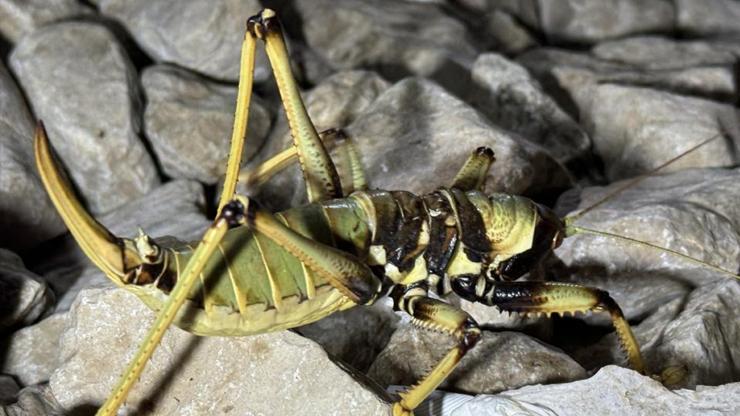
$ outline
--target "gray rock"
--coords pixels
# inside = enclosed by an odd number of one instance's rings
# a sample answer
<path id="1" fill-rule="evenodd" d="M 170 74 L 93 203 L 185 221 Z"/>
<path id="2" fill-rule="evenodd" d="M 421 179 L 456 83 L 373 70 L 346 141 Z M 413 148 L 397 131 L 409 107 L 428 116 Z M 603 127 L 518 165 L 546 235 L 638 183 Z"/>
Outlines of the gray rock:
<path id="1" fill-rule="evenodd" d="M 12 252 L 0 248 L 0 330 L 20 325 L 27 325 L 35 321 L 44 315 L 54 303 L 54 296 L 46 284 L 40 277 L 26 269 L 21 258 Z"/>
<path id="2" fill-rule="evenodd" d="M 8 375 L 2 374 L 0 377 L 0 405 L 14 402 L 18 393 L 20 389 L 13 377 Z"/>
<path id="3" fill-rule="evenodd" d="M 674 10 L 672 2 L 665 0 L 613 0 L 596 2 L 585 0 L 569 0 L 556 2 L 545 0 L 539 0 L 537 3 L 541 30 L 551 42 L 584 43 L 594 43 L 602 40 L 615 38 L 637 33 L 656 32 L 672 32 L 674 23 Z"/>
<path id="4" fill-rule="evenodd" d="M 525 190 L 539 190 L 568 183 L 564 171 L 542 148 L 494 126 L 478 112 L 433 82 L 422 78 L 407 78 L 387 89 L 346 127 L 347 134 L 354 139 L 371 188 L 394 190 L 405 190 L 420 194 L 450 183 L 469 155 L 479 146 L 489 146 L 495 151 L 497 161 L 493 164 L 488 177 L 487 189 L 521 194 Z M 274 181 L 267 186 L 267 190 L 278 188 L 282 195 L 289 195 L 294 206 L 305 202 L 305 191 L 301 176 L 297 172 L 289 181 Z M 262 200 L 271 201 L 276 198 L 270 195 Z"/>
<path id="5" fill-rule="evenodd" d="M 677 28 L 692 35 L 713 35 L 723 33 L 740 33 L 740 25 L 737 24 L 740 19 L 740 4 L 734 0 L 712 0 L 700 2 L 696 2 L 691 0 L 676 0 L 676 12 Z"/>
<path id="6" fill-rule="evenodd" d="M 26 249 L 63 232 L 63 225 L 48 197 L 37 175 L 33 157 L 32 142 L 34 128 L 32 119 L 21 93 L 2 62 L 0 62 L 0 230 L 0 246 L 18 250 Z"/>
<path id="7" fill-rule="evenodd" d="M 88 14 L 90 10 L 75 0 L 6 0 L 0 3 L 0 35 L 12 42 L 17 42 L 24 34 L 29 33 L 41 26 L 56 21 L 77 16 Z"/>
<path id="8" fill-rule="evenodd" d="M 380 189 L 404 189 L 417 193 L 422 193 L 451 182 L 457 172 L 469 155 L 479 146 L 490 146 L 494 151 L 497 157 L 488 175 L 487 189 L 520 194 L 525 190 L 541 189 L 566 182 L 563 170 L 540 148 L 490 124 L 482 115 L 434 83 L 420 78 L 408 78 L 397 83 L 382 94 L 347 128 L 348 134 L 356 139 L 363 164 L 372 185 Z"/>
<path id="9" fill-rule="evenodd" d="M 476 54 L 476 48 L 468 38 L 467 30 L 462 23 L 448 16 L 435 6 L 416 3 L 387 0 L 350 0 L 339 3 L 329 0 L 320 0 L 309 2 L 296 2 L 295 6 L 303 22 L 303 30 L 307 43 L 337 69 L 368 68 L 378 68 L 385 77 L 395 79 L 412 74 L 431 78 L 454 92 L 466 91 L 468 71 Z"/>
<path id="10" fill-rule="evenodd" d="M 723 138 L 711 142 L 666 168 L 666 172 L 695 167 L 731 166 L 739 162 L 736 155 L 740 144 L 740 118 L 736 109 L 732 106 L 711 101 L 643 88 L 600 83 L 596 84 L 576 71 L 560 73 L 560 82 L 567 87 L 579 108 L 581 121 L 592 138 L 595 151 L 604 162 L 607 177 L 612 180 L 635 176 L 650 170 L 706 139 L 721 133 Z"/>
<path id="11" fill-rule="evenodd" d="M 740 174 L 740 170 L 694 169 L 666 175 L 650 177 L 579 218 L 576 225 L 643 241 L 684 254 L 729 271 L 736 272 L 740 269 L 740 210 L 735 202 L 740 196 L 736 184 Z M 579 283 L 590 284 L 610 291 L 629 318 L 642 317 L 656 308 L 686 294 L 691 288 L 714 281 L 729 279 L 727 275 L 663 251 L 606 236 L 580 234 L 566 238 L 555 254 L 571 271 Z M 558 203 L 558 210 L 563 213 L 572 209 L 571 202 L 577 198 L 580 209 L 590 206 L 623 186 L 621 181 L 604 188 L 589 188 L 564 195 Z"/>
<path id="12" fill-rule="evenodd" d="M 365 372 L 387 344 L 396 328 L 400 317 L 392 310 L 392 300 L 385 298 L 371 306 L 362 306 L 335 313 L 316 322 L 296 329 L 300 334 L 316 342 L 324 348 L 333 358 L 338 359 L 361 372 Z"/>
<path id="13" fill-rule="evenodd" d="M 463 359 L 440 388 L 473 393 L 491 393 L 510 389 L 530 384 L 563 382 L 584 378 L 586 374 L 582 367 L 561 351 L 546 345 L 524 334 L 513 332 L 494 332 L 484 331 L 481 340 Z M 397 384 L 410 385 L 417 382 L 431 367 L 437 363 L 454 344 L 453 339 L 445 334 L 423 330 L 407 324 L 394 333 L 388 345 L 369 369 L 368 375 L 382 386 Z"/>
<path id="14" fill-rule="evenodd" d="M 672 387 L 683 387 L 694 388 L 699 385 L 716 385 L 737 381 L 740 371 L 740 282 L 729 278 L 698 288 L 692 292 L 678 316 L 660 329 L 661 339 L 645 352 L 646 359 L 656 373 L 663 374 L 667 379 L 663 381 Z"/>
<path id="15" fill-rule="evenodd" d="M 50 389 L 48 385 L 42 385 L 28 387 L 21 390 L 16 403 L 6 406 L 0 407 L 0 415 L 5 416 L 56 416 L 65 414 L 53 397 Z M 83 409 L 77 409 L 78 411 Z"/>
<path id="16" fill-rule="evenodd" d="M 539 48 L 524 53 L 517 58 L 517 62 L 525 66 L 542 82 L 546 84 L 550 93 L 560 93 L 563 88 L 568 89 L 569 84 L 561 85 L 557 82 L 560 78 L 568 79 L 568 74 L 573 73 L 590 83 L 611 83 L 627 85 L 644 86 L 675 92 L 680 94 L 695 95 L 732 102 L 738 97 L 738 85 L 731 65 L 718 65 L 710 63 L 705 65 L 684 67 L 679 65 L 680 57 L 672 59 L 672 68 L 656 70 L 641 66 L 663 66 L 662 60 L 650 60 L 651 52 L 647 47 L 644 53 L 646 57 L 642 60 L 638 56 L 630 58 L 624 63 L 617 59 L 613 61 L 597 59 L 591 55 L 552 48 Z M 613 58 L 621 58 L 620 53 L 624 53 L 629 45 L 629 39 L 621 43 L 614 41 L 611 51 L 607 50 Z M 673 51 L 683 48 L 679 45 L 673 45 L 658 41 L 666 47 L 662 50 L 664 57 L 671 57 Z M 572 113 L 578 113 L 567 106 L 572 104 L 570 97 L 564 99 L 556 94 L 555 98 Z M 731 51 L 729 47 L 714 44 L 713 48 Z M 686 56 L 687 60 L 700 60 L 706 58 L 701 56 L 693 58 Z"/>
<path id="17" fill-rule="evenodd" d="M 706 66 L 729 66 L 734 65 L 736 58 L 732 52 L 712 43 L 703 41 L 680 41 L 658 36 L 639 36 L 628 38 L 603 42 L 591 48 L 591 53 L 597 58 L 615 63 L 631 65 L 648 70 L 665 70 Z"/>
<path id="18" fill-rule="evenodd" d="M 508 13 L 498 9 L 486 14 L 484 27 L 487 36 L 492 43 L 492 48 L 497 51 L 507 54 L 516 54 L 537 45 L 537 41 L 529 31 Z"/>
<path id="19" fill-rule="evenodd" d="M 144 120 L 146 133 L 165 173 L 174 178 L 194 179 L 213 185 L 225 172 L 229 149 L 236 99 L 236 87 L 218 84 L 173 66 L 156 65 L 148 68 L 143 72 L 141 81 L 147 98 Z M 243 161 L 249 160 L 261 146 L 269 130 L 271 121 L 269 112 L 260 102 L 259 97 L 253 94 L 250 104 L 247 144 L 243 156 Z"/>
<path id="20" fill-rule="evenodd" d="M 94 213 L 106 212 L 153 189 L 159 182 L 155 167 L 138 136 L 137 92 L 135 72 L 123 48 L 109 31 L 102 26 L 90 23 L 68 22 L 45 27 L 24 38 L 10 54 L 10 65 L 29 98 L 36 116 L 44 120 L 52 144 L 64 163 L 77 187 Z"/>
<path id="21" fill-rule="evenodd" d="M 648 377 L 642 376 L 633 371 L 609 365 L 589 379 L 568 383 L 543 386 L 530 386 L 492 396 L 482 395 L 464 403 L 449 414 L 453 416 L 498 416 L 504 414 L 515 414 L 521 416 L 577 416 L 598 414 L 605 416 L 635 414 L 654 416 L 691 415 L 731 415 L 740 412 L 737 398 L 740 393 L 740 383 L 734 383 L 716 387 L 701 386 L 694 390 L 670 390 Z"/>
<path id="22" fill-rule="evenodd" d="M 67 313 L 53 315 L 36 324 L 14 332 L 5 345 L 5 354 L 0 371 L 12 375 L 22 386 L 30 386 L 48 381 L 52 373 L 59 364 L 59 340 L 67 321 Z"/>
<path id="23" fill-rule="evenodd" d="M 573 119 L 559 107 L 553 99 L 544 92 L 538 81 L 531 77 L 525 68 L 497 54 L 480 54 L 473 67 L 472 76 L 476 89 L 471 98 L 476 108 L 488 117 L 497 125 L 518 133 L 524 138 L 539 144 L 546 149 L 561 163 L 566 164 L 583 157 L 590 148 L 590 141 L 587 135 Z"/>
<path id="24" fill-rule="evenodd" d="M 136 237 L 139 226 L 148 234 L 154 237 L 173 236 L 185 241 L 198 241 L 210 223 L 203 214 L 205 204 L 202 186 L 194 181 L 176 180 L 157 188 L 149 194 L 129 203 L 106 215 L 99 217 L 99 221 L 120 237 Z M 56 310 L 61 312 L 67 310 L 79 291 L 86 287 L 112 287 L 112 282 L 100 271 L 89 262 L 71 236 L 67 237 L 52 248 L 46 248 L 37 266 L 38 271 L 53 287 L 59 298 Z"/>
<path id="25" fill-rule="evenodd" d="M 100 11 L 117 19 L 125 26 L 141 48 L 157 61 L 174 63 L 218 79 L 234 81 L 238 79 L 240 51 L 246 28 L 246 20 L 262 8 L 257 0 L 199 0 L 184 2 L 174 0 L 153 2 L 146 0 L 100 0 Z M 255 80 L 260 81 L 267 79 L 270 70 L 264 52 L 257 55 L 255 70 Z"/>
<path id="26" fill-rule="evenodd" d="M 287 331 L 246 337 L 196 337 L 177 328 L 170 328 L 128 398 L 124 414 L 132 414 L 144 411 L 159 414 L 199 415 L 207 413 L 264 414 L 331 414 L 340 406 L 348 414 L 386 414 L 389 410 L 387 404 L 329 360 L 325 352 L 313 342 Z M 82 404 L 100 404 L 109 393 L 122 370 L 134 354 L 135 348 L 154 320 L 154 315 L 133 295 L 121 289 L 83 291 L 70 312 L 70 325 L 61 338 L 62 366 L 53 374 L 50 384 L 54 396 L 66 411 Z"/>

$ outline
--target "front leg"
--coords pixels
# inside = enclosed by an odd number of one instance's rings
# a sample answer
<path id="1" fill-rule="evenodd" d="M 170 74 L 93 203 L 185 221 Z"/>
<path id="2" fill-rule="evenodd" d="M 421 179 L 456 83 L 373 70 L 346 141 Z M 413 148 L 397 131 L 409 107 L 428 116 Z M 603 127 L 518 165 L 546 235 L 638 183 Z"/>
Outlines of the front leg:
<path id="1" fill-rule="evenodd" d="M 550 282 L 496 282 L 486 281 L 485 286 L 478 284 L 478 277 L 470 276 L 463 276 L 453 279 L 451 283 L 454 291 L 459 295 L 471 301 L 475 301 L 497 307 L 503 311 L 530 313 L 557 314 L 591 311 L 601 311 L 609 313 L 621 345 L 626 353 L 631 367 L 644 375 L 645 369 L 638 343 L 635 339 L 630 327 L 618 305 L 610 295 L 605 291 L 573 284 Z"/>
<path id="2" fill-rule="evenodd" d="M 400 394 L 400 400 L 393 405 L 393 416 L 402 416 L 411 415 L 414 409 L 438 387 L 454 369 L 468 351 L 476 345 L 482 334 L 476 321 L 465 312 L 445 302 L 427 297 L 425 289 L 417 287 L 406 291 L 398 287 L 391 295 L 394 299 L 396 310 L 402 310 L 413 317 L 412 323 L 421 328 L 427 329 L 440 330 L 456 338 L 457 343 L 439 362 L 432 370 L 407 391 Z"/>

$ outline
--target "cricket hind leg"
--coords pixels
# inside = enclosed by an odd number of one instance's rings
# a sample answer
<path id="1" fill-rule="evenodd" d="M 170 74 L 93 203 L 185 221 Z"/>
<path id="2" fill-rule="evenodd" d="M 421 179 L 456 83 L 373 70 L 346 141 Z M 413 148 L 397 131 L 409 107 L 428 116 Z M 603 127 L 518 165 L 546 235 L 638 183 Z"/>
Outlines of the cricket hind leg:
<path id="1" fill-rule="evenodd" d="M 393 416 L 408 416 L 446 379 L 466 354 L 477 344 L 481 336 L 481 331 L 476 321 L 467 313 L 454 306 L 439 300 L 428 297 L 426 289 L 419 287 L 407 289 L 397 285 L 390 295 L 394 300 L 394 309 L 406 312 L 413 318 L 411 323 L 423 329 L 441 331 L 455 338 L 456 343 L 440 361 L 424 376 L 414 385 L 409 388 L 406 392 L 400 393 L 400 400 L 393 405 Z"/>
<path id="2" fill-rule="evenodd" d="M 479 147 L 471 154 L 455 177 L 450 188 L 456 188 L 464 191 L 473 190 L 483 190 L 488 172 L 495 159 L 493 150 L 487 147 Z"/>
<path id="3" fill-rule="evenodd" d="M 468 293 L 467 299 L 498 307 L 501 311 L 542 314 L 549 315 L 553 313 L 559 314 L 591 311 L 608 312 L 611 319 L 621 346 L 626 353 L 630 366 L 641 373 L 645 374 L 645 368 L 638 344 L 629 325 L 616 301 L 605 291 L 573 284 L 534 281 L 524 282 L 488 282 L 482 296 L 477 296 L 474 292 L 472 281 L 468 282 L 463 278 L 452 280 L 456 293 L 463 294 Z"/>

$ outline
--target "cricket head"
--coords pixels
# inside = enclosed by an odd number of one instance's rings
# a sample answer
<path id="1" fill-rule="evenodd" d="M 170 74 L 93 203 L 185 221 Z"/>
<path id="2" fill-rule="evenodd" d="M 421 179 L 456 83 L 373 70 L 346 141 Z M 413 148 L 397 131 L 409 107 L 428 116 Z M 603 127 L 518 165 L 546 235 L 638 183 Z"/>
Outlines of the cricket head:
<path id="1" fill-rule="evenodd" d="M 77 199 L 73 190 L 55 162 L 43 124 L 39 122 L 35 133 L 34 146 L 36 163 L 43 183 L 54 205 L 83 252 L 99 268 L 115 283 L 120 286 L 139 279 L 139 275 L 151 265 L 160 261 L 162 251 L 151 238 L 142 233 L 134 240 L 117 237 L 91 216 Z"/>

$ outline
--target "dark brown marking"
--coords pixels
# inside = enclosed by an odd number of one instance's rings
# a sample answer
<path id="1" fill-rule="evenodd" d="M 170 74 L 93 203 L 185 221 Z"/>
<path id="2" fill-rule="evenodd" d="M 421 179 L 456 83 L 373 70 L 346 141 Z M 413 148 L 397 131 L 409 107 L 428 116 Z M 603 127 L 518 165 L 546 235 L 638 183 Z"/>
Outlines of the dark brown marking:
<path id="1" fill-rule="evenodd" d="M 446 224 L 446 218 L 453 214 L 452 210 L 447 199 L 439 193 L 435 192 L 424 196 L 423 200 L 427 215 L 429 227 L 429 243 L 424 254 L 424 259 L 426 263 L 428 272 L 440 276 L 444 276 L 447 267 L 456 247 L 458 239 L 458 231 L 455 225 L 450 226 Z"/>
<path id="2" fill-rule="evenodd" d="M 449 189 L 456 203 L 457 219 L 461 233 L 461 239 L 464 245 L 464 252 L 471 261 L 476 262 L 485 262 L 491 249 L 491 245 L 485 234 L 485 225 L 480 214 L 472 203 L 468 199 L 463 191 L 456 189 Z"/>

